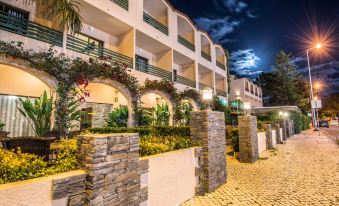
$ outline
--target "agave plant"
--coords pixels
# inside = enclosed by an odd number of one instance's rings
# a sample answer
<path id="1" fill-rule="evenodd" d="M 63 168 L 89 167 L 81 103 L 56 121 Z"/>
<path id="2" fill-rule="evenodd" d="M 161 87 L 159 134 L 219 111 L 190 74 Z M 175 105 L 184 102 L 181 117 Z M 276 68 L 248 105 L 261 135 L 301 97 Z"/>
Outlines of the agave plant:
<path id="1" fill-rule="evenodd" d="M 119 105 L 119 107 L 115 108 L 113 112 L 110 113 L 107 120 L 106 119 L 107 125 L 107 126 L 112 127 L 127 127 L 128 121 L 128 107 L 124 105 Z"/>
<path id="2" fill-rule="evenodd" d="M 41 13 L 45 14 L 45 17 L 50 20 L 54 22 L 58 22 L 60 27 L 63 28 L 67 27 L 66 28 L 72 33 L 77 33 L 81 31 L 82 27 L 82 23 L 78 5 L 79 5 L 79 2 L 75 0 L 23 0 L 28 4 L 30 4 L 35 3 L 37 10 Z"/>
<path id="3" fill-rule="evenodd" d="M 170 115 L 169 108 L 167 104 L 160 104 L 162 105 L 157 104 L 157 105 L 154 109 L 154 124 L 157 126 L 167 126 L 169 125 Z"/>
<path id="4" fill-rule="evenodd" d="M 19 98 L 18 104 L 19 103 L 18 109 L 22 115 L 24 115 L 29 121 L 30 125 L 34 132 L 36 137 L 43 137 L 47 132 L 51 130 L 51 117 L 53 109 L 53 98 L 48 98 L 47 93 L 45 90 L 42 95 L 38 98 L 33 101 L 27 98 Z"/>

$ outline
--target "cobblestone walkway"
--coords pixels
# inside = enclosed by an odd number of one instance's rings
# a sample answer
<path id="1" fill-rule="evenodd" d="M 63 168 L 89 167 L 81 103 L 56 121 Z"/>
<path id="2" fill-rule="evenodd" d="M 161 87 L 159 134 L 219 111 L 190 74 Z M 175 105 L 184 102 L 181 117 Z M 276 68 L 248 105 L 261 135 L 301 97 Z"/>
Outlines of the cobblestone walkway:
<path id="1" fill-rule="evenodd" d="M 250 164 L 240 163 L 233 158 L 228 157 L 228 182 L 213 193 L 207 195 L 202 197 L 196 197 L 184 204 L 186 206 L 194 206 L 231 205 L 277 205 L 281 206 L 300 205 L 319 205 L 323 206 L 330 205 L 339 205 L 339 148 L 334 141 L 324 136 L 315 136 L 311 131 L 289 138 L 285 145 L 278 145 L 277 150 L 267 152 L 264 156 L 269 158 L 262 158 L 254 164 Z"/>

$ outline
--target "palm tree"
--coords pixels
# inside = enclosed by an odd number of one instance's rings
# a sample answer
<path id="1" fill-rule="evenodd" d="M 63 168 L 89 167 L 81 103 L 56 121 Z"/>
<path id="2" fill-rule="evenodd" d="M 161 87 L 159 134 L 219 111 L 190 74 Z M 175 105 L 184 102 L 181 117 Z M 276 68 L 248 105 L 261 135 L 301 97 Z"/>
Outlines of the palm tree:
<path id="1" fill-rule="evenodd" d="M 24 0 L 26 4 L 30 4 L 35 3 L 37 11 L 44 13 L 47 19 L 52 20 L 50 21 L 58 22 L 60 27 L 62 28 L 66 28 L 68 30 L 72 33 L 77 33 L 81 31 L 82 27 L 82 23 L 78 5 L 80 3 L 76 0 Z"/>

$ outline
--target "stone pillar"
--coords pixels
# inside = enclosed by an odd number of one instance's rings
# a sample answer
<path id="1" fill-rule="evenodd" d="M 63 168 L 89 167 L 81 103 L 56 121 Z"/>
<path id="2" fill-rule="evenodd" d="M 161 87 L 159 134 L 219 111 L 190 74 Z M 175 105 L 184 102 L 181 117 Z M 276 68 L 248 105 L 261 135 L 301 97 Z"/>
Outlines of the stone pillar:
<path id="1" fill-rule="evenodd" d="M 276 132 L 276 140 L 277 144 L 281 144 L 282 143 L 281 139 L 280 130 L 280 126 L 277 122 L 275 125 L 274 123 L 274 128 Z"/>
<path id="2" fill-rule="evenodd" d="M 86 172 L 86 188 L 85 205 L 90 206 L 104 206 L 127 205 L 138 205 L 140 201 L 140 175 L 138 174 L 139 138 L 138 134 L 93 134 L 89 135 L 80 135 L 78 138 L 78 158 L 80 165 Z"/>
<path id="3" fill-rule="evenodd" d="M 190 125 L 191 135 L 192 139 L 200 143 L 202 147 L 202 160 L 203 164 L 202 166 L 201 185 L 200 183 L 201 188 L 197 188 L 198 193 L 201 195 L 207 192 L 211 192 L 215 191 L 218 187 L 225 183 L 227 178 L 226 167 L 226 152 L 225 129 L 225 121 L 223 112 L 205 111 L 198 111 L 194 112 L 191 112 Z"/>
<path id="4" fill-rule="evenodd" d="M 252 163 L 259 159 L 258 147 L 257 126 L 257 120 L 256 116 L 252 116 L 246 115 L 244 116 L 238 116 L 239 139 L 239 142 L 240 162 L 251 163 Z"/>
<path id="5" fill-rule="evenodd" d="M 273 144 L 272 133 L 272 129 L 271 124 L 264 124 L 265 133 L 266 139 L 266 146 L 267 150 L 269 150 L 273 149 Z"/>

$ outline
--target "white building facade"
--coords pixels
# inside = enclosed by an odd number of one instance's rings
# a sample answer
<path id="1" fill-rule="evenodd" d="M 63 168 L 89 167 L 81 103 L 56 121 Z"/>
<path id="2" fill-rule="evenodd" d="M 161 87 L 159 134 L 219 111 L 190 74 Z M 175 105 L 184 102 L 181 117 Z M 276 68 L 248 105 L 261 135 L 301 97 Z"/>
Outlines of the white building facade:
<path id="1" fill-rule="evenodd" d="M 249 80 L 250 79 L 244 78 L 238 78 L 231 74 L 230 78 L 231 84 L 230 83 L 231 91 L 229 101 L 232 102 L 232 105 L 236 105 L 240 102 L 249 102 L 251 107 L 261 107 L 263 106 L 262 95 L 262 91 L 260 87 Z"/>

